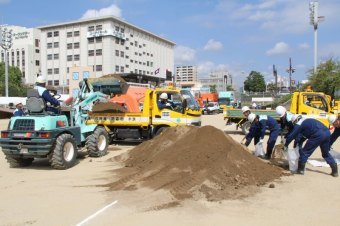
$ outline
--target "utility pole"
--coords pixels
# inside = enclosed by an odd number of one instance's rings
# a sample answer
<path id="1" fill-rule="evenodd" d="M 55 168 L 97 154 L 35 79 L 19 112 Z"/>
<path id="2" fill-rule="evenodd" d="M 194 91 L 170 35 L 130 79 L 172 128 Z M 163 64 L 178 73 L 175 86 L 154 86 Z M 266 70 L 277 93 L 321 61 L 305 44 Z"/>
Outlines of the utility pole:
<path id="1" fill-rule="evenodd" d="M 292 69 L 291 58 L 289 58 L 289 69 L 288 67 L 287 71 L 289 74 L 289 90 L 290 94 L 292 93 L 292 89 L 291 86 L 292 82 L 291 77 L 292 73 L 296 72 L 295 71 L 295 70 L 293 67 Z"/>
<path id="2" fill-rule="evenodd" d="M 324 20 L 324 16 L 318 16 L 318 8 L 319 4 L 318 1 L 312 1 L 309 3 L 310 15 L 310 24 L 313 26 L 314 30 L 314 73 L 316 73 L 317 69 L 317 33 L 318 23 Z"/>
<path id="3" fill-rule="evenodd" d="M 273 66 L 273 75 L 275 78 L 275 91 L 274 92 L 276 96 L 278 88 L 277 84 L 278 80 L 277 75 L 277 70 L 274 64 Z"/>
<path id="4" fill-rule="evenodd" d="M 8 51 L 12 46 L 12 30 L 8 30 L 7 27 L 0 27 L 0 31 L 1 37 L 0 35 L 1 42 L 0 40 L 1 46 L 5 51 L 4 55 L 5 65 L 5 81 L 6 97 L 8 97 L 8 62 L 9 60 L 7 55 Z"/>

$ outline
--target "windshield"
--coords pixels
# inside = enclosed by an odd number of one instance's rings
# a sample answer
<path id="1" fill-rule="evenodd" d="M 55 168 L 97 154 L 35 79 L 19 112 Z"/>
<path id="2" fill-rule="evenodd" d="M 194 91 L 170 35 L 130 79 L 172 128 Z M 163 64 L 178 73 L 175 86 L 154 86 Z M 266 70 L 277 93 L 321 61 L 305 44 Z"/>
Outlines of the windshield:
<path id="1" fill-rule="evenodd" d="M 197 110 L 201 109 L 200 108 L 197 102 L 194 97 L 189 90 L 181 90 L 181 95 L 182 93 L 183 98 L 185 98 L 187 102 L 187 107 L 190 109 Z"/>
<path id="2" fill-rule="evenodd" d="M 231 101 L 230 98 L 218 98 L 218 101 L 219 105 L 225 105 L 229 106 Z"/>

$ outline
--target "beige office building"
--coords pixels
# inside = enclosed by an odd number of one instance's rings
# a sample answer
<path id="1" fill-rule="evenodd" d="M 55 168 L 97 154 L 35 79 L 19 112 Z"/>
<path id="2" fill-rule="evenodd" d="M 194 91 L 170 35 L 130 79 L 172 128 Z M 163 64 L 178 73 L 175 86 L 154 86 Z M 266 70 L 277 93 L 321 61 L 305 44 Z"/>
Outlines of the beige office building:
<path id="1" fill-rule="evenodd" d="M 11 48 L 7 50 L 7 57 L 8 65 L 18 67 L 22 73 L 22 78 L 24 83 L 29 84 L 35 83 L 37 75 L 39 75 L 41 62 L 40 61 L 40 30 L 33 28 L 29 28 L 17 26 L 5 26 L 1 26 L 3 31 L 6 27 L 7 32 L 11 31 L 12 37 L 12 44 Z M 2 47 L 0 57 L 0 62 L 5 62 L 5 51 Z"/>
<path id="2" fill-rule="evenodd" d="M 166 70 L 173 71 L 174 65 L 174 54 L 173 50 L 175 43 L 115 17 L 106 16 L 38 27 L 41 31 L 41 68 L 42 74 L 45 74 L 49 85 L 64 87 L 70 83 L 70 79 L 76 80 L 80 77 L 85 77 L 90 76 L 99 77 L 103 75 L 115 73 L 122 74 L 132 74 L 141 81 L 144 77 L 165 78 L 166 74 Z M 89 71 L 83 71 L 84 76 L 72 76 L 71 72 L 74 67 L 87 68 L 92 69 Z"/>
<path id="3" fill-rule="evenodd" d="M 176 69 L 176 74 L 175 79 L 176 85 L 177 85 L 184 88 L 188 88 L 196 86 L 198 81 L 197 80 L 197 67 L 195 66 L 177 66 Z"/>

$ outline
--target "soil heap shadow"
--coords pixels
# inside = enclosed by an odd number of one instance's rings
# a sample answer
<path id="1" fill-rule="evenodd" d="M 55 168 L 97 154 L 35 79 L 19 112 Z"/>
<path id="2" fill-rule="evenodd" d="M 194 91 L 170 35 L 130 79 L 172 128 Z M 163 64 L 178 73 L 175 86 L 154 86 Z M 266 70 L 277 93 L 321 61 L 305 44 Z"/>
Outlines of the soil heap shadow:
<path id="1" fill-rule="evenodd" d="M 266 184 L 280 178 L 283 174 L 282 169 L 273 165 L 264 162 L 251 154 L 247 149 L 220 130 L 212 126 L 195 127 L 191 126 L 180 126 L 166 129 L 162 134 L 137 146 L 126 153 L 119 156 L 115 157 L 115 161 L 120 161 L 126 166 L 115 171 L 120 179 L 112 183 L 108 184 L 110 190 L 133 190 L 143 186 L 154 190 L 161 189 L 167 189 L 178 201 L 188 198 L 205 198 L 210 201 L 215 201 L 240 198 L 253 194 L 255 188 Z"/>

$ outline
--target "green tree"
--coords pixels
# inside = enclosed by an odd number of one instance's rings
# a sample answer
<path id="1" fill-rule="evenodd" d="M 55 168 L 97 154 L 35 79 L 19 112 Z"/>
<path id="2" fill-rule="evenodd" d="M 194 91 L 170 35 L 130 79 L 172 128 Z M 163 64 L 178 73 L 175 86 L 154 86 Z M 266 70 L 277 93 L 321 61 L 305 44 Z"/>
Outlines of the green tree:
<path id="1" fill-rule="evenodd" d="M 8 66 L 8 95 L 11 96 L 25 96 L 26 94 L 26 88 L 22 83 L 22 74 L 19 68 L 17 67 Z M 4 96 L 6 95 L 5 78 L 5 65 L 4 63 L 0 63 L 0 95 Z"/>
<path id="2" fill-rule="evenodd" d="M 314 91 L 321 92 L 323 92 L 334 97 L 334 94 L 337 89 L 340 89 L 340 62 L 336 61 L 331 58 L 325 62 L 318 65 L 316 74 L 311 69 L 309 77 L 309 82 L 312 86 Z"/>
<path id="3" fill-rule="evenodd" d="M 264 77 L 262 74 L 256 71 L 251 71 L 249 75 L 245 81 L 244 82 L 244 88 L 246 91 L 259 92 L 264 92 L 266 88 Z"/>
<path id="4" fill-rule="evenodd" d="M 231 86 L 233 85 L 227 85 L 226 90 L 227 91 L 235 91 L 235 89 Z"/>
<path id="5" fill-rule="evenodd" d="M 216 84 L 212 84 L 214 85 L 209 85 L 210 89 L 210 92 L 213 93 L 217 93 L 216 86 Z"/>

